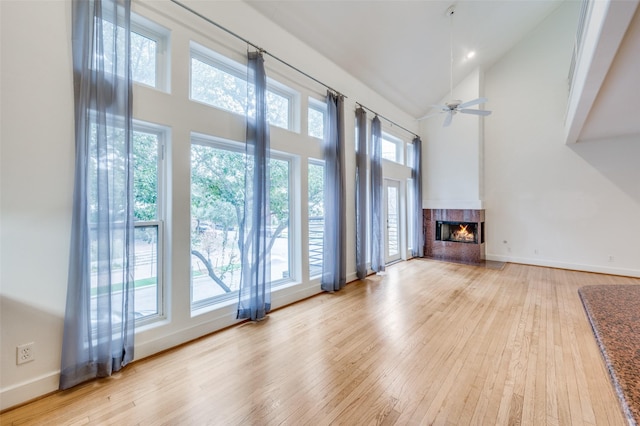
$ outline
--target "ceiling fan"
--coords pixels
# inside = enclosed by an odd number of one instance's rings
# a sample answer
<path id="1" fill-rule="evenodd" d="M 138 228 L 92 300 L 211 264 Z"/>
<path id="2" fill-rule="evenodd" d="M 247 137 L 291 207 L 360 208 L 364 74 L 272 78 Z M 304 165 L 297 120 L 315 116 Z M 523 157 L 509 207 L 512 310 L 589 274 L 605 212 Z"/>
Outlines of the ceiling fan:
<path id="1" fill-rule="evenodd" d="M 450 94 L 451 100 L 444 104 L 432 105 L 430 107 L 439 109 L 440 111 L 428 114 L 418 119 L 419 121 L 439 114 L 446 113 L 445 119 L 443 123 L 443 127 L 446 127 L 450 125 L 453 117 L 458 112 L 466 114 L 470 114 L 484 116 L 490 115 L 492 111 L 476 109 L 468 109 L 467 107 L 485 103 L 489 100 L 483 97 L 464 102 L 453 99 L 453 16 L 455 12 L 455 6 L 451 5 L 447 10 L 446 13 L 450 18 Z"/>

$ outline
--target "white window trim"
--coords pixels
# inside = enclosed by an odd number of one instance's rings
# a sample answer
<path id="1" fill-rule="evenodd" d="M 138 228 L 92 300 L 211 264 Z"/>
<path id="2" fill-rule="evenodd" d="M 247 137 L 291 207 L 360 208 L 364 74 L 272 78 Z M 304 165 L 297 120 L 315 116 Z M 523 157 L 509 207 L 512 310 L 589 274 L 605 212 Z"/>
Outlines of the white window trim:
<path id="1" fill-rule="evenodd" d="M 157 314 L 141 318 L 136 321 L 136 326 L 145 326 L 163 320 L 167 318 L 167 278 L 168 274 L 165 273 L 166 255 L 169 251 L 165 237 L 167 194 L 167 160 L 166 149 L 170 134 L 170 130 L 166 127 L 134 119 L 133 122 L 133 132 L 147 133 L 156 135 L 158 139 L 157 202 L 157 216 L 155 221 L 135 221 L 134 226 L 158 225 L 157 248 L 157 256 L 158 260 L 157 271 Z"/>

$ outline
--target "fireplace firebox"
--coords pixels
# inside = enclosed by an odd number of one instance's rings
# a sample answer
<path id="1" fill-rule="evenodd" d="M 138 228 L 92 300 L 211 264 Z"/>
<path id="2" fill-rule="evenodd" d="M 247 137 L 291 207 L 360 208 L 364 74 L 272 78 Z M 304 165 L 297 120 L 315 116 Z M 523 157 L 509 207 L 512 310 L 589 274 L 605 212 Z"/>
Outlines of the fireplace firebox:
<path id="1" fill-rule="evenodd" d="M 424 253 L 425 257 L 444 260 L 460 261 L 467 263 L 479 263 L 484 260 L 485 252 L 485 214 L 484 210 L 440 209 L 424 209 L 424 230 L 425 242 Z"/>
<path id="2" fill-rule="evenodd" d="M 477 224 L 469 222 L 454 222 L 436 221 L 436 241 L 450 241 L 462 243 L 470 243 L 474 244 L 478 242 Z"/>

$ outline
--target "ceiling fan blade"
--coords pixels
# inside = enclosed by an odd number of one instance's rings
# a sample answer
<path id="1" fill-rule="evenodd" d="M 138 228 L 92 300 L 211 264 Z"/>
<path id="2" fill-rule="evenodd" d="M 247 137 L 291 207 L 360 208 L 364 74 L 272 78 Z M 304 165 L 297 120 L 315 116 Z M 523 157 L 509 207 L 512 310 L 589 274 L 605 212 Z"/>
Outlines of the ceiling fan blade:
<path id="1" fill-rule="evenodd" d="M 453 115 L 453 113 L 454 112 L 450 111 L 448 112 L 443 124 L 443 127 L 448 127 L 451 123 Z"/>
<path id="2" fill-rule="evenodd" d="M 464 109 L 460 109 L 459 112 L 468 114 L 472 114 L 481 116 L 485 116 L 490 115 L 492 111 L 484 110 Z"/>
<path id="3" fill-rule="evenodd" d="M 478 104 L 485 103 L 489 100 L 487 98 L 481 97 L 483 98 L 479 98 L 469 101 L 459 104 L 458 107 L 460 109 L 465 108 L 469 106 L 477 105 Z"/>

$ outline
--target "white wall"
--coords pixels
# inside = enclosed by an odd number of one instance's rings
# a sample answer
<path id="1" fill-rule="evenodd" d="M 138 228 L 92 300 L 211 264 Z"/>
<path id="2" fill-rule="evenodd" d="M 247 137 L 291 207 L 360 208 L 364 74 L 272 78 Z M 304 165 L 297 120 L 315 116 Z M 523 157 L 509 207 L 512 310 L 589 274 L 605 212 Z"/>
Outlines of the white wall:
<path id="1" fill-rule="evenodd" d="M 74 158 L 72 74 L 71 67 L 71 1 L 42 1 L 0 1 L 2 55 L 1 96 L 2 129 L 0 174 L 1 184 L 1 284 L 0 410 L 57 390 L 67 282 Z M 134 86 L 134 118 L 167 126 L 170 130 L 169 208 L 166 235 L 171 252 L 167 262 L 168 304 L 165 321 L 140 330 L 136 337 L 136 358 L 144 357 L 234 323 L 233 306 L 192 316 L 189 300 L 189 146 L 191 131 L 242 140 L 244 131 L 238 118 L 188 100 L 189 41 L 194 40 L 241 62 L 246 54 L 246 46 L 167 1 L 136 1 L 135 11 L 170 29 L 172 48 L 171 93 Z M 347 176 L 348 224 L 347 247 L 355 246 L 354 216 L 354 125 L 353 112 L 357 101 L 387 116 L 405 127 L 418 131 L 415 121 L 345 72 L 268 21 L 243 2 L 196 2 L 192 6 L 276 55 L 346 94 Z M 266 57 L 267 74 L 301 91 L 303 99 L 309 95 L 322 99 L 326 89 Z M 307 157 L 318 156 L 321 150 L 300 143 L 300 135 L 274 128 L 272 132 L 272 148 L 296 146 L 301 163 Z M 319 292 L 318 283 L 304 278 L 299 286 L 278 292 L 272 300 L 276 307 Z M 35 361 L 17 366 L 15 360 L 16 345 L 35 341 Z M 348 277 L 355 277 L 355 261 L 353 251 L 347 262 Z"/>
<path id="2" fill-rule="evenodd" d="M 475 115 L 456 113 L 449 127 L 442 127 L 446 114 L 441 114 L 427 118 L 423 125 L 426 141 L 423 145 L 424 166 L 423 207 L 429 209 L 482 209 L 482 150 L 483 144 L 482 119 Z M 453 89 L 453 98 L 466 102 L 480 97 L 482 84 L 480 71 L 476 69 L 458 85 Z M 443 104 L 451 100 L 449 95 L 439 103 Z M 492 105 L 479 105 L 484 110 Z"/>
<path id="3" fill-rule="evenodd" d="M 578 6 L 578 2 L 566 2 L 533 32 L 485 73 L 485 92 L 489 100 L 487 107 L 493 110 L 493 115 L 485 119 L 485 191 L 487 258 L 491 259 L 634 276 L 640 276 L 640 247 L 635 240 L 638 232 L 635 224 L 640 215 L 640 167 L 636 164 L 640 154 L 639 141 L 619 140 L 580 143 L 569 146 L 564 143 L 564 119 L 568 95 L 567 79 Z"/>

